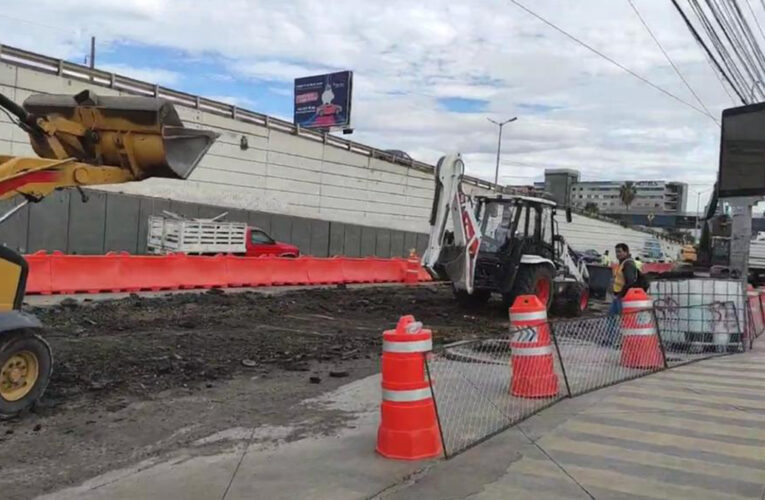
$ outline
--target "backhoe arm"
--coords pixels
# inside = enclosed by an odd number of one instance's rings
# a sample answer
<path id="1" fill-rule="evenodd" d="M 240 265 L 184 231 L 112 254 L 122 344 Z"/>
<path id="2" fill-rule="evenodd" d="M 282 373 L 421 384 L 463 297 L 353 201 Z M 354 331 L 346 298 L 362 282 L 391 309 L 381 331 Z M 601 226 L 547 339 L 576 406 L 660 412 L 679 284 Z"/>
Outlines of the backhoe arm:
<path id="1" fill-rule="evenodd" d="M 431 226 L 428 245 L 422 259 L 423 266 L 432 274 L 437 276 L 442 268 L 456 288 L 472 294 L 476 262 L 482 236 L 475 214 L 475 209 L 472 198 L 463 192 L 462 183 L 464 172 L 464 164 L 460 154 L 453 154 L 442 157 L 437 164 L 435 174 L 435 189 L 430 221 Z M 454 241 L 447 241 L 447 220 L 451 218 L 453 229 L 451 235 Z M 448 242 L 450 248 L 449 256 L 444 250 Z"/>

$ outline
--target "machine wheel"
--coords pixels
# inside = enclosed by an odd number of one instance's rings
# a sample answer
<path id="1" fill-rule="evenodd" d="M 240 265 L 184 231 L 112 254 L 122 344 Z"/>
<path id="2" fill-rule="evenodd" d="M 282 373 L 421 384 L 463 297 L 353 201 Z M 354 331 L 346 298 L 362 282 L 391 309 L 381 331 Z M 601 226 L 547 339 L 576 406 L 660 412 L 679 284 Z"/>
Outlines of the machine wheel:
<path id="1" fill-rule="evenodd" d="M 0 334 L 0 418 L 13 416 L 31 408 L 43 394 L 49 382 L 52 369 L 52 358 L 49 346 L 39 335 L 29 330 L 19 330 L 19 331 Z"/>
<path id="2" fill-rule="evenodd" d="M 563 306 L 564 313 L 568 316 L 575 317 L 581 316 L 588 307 L 590 294 L 587 286 L 579 283 L 575 283 L 566 290 L 565 297 L 565 302 Z"/>
<path id="3" fill-rule="evenodd" d="M 475 309 L 484 306 L 489 300 L 492 293 L 488 290 L 474 290 L 472 294 L 468 294 L 465 290 L 458 290 L 453 287 L 452 288 L 455 298 L 460 306 L 467 309 Z"/>
<path id="4" fill-rule="evenodd" d="M 520 265 L 513 289 L 512 294 L 504 294 L 505 301 L 510 308 L 516 296 L 525 295 L 536 295 L 547 308 L 549 310 L 553 300 L 553 269 L 547 265 Z"/>

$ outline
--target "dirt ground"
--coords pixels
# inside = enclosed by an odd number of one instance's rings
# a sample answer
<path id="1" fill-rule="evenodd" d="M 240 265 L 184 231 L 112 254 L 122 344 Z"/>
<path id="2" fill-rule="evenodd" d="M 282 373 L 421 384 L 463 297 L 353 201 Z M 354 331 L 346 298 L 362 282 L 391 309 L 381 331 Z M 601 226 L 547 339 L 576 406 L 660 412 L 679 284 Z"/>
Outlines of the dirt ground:
<path id="1" fill-rule="evenodd" d="M 54 373 L 46 395 L 33 413 L 0 424 L 0 490 L 2 499 L 23 499 L 78 483 L 96 475 L 192 446 L 197 454 L 232 445 L 223 438 L 208 438 L 226 429 L 250 429 L 259 425 L 292 426 L 284 439 L 294 439 L 306 433 L 327 432 L 342 424 L 346 416 L 319 408 L 310 411 L 298 402 L 378 371 L 382 329 L 391 328 L 401 314 L 412 314 L 433 330 L 436 343 L 489 336 L 507 331 L 506 311 L 497 303 L 476 312 L 458 309 L 447 286 L 306 290 L 274 295 L 251 293 L 224 294 L 219 292 L 178 295 L 147 299 L 136 296 L 120 300 L 79 304 L 71 300 L 54 307 L 30 308 L 50 330 L 46 336 L 54 351 Z"/>

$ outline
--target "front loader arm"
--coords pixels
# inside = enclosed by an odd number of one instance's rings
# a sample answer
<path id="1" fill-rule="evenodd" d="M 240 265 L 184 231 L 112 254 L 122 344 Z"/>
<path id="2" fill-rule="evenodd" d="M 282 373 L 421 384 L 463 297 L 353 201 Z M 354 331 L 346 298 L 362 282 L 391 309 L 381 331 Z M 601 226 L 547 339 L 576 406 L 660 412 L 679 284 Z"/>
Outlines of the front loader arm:
<path id="1" fill-rule="evenodd" d="M 131 170 L 119 167 L 103 166 L 96 166 L 78 162 L 73 159 L 55 160 L 31 157 L 17 157 L 0 155 L 0 199 L 8 199 L 17 196 L 22 196 L 30 201 L 39 201 L 57 189 L 105 184 L 117 184 L 137 180 Z"/>

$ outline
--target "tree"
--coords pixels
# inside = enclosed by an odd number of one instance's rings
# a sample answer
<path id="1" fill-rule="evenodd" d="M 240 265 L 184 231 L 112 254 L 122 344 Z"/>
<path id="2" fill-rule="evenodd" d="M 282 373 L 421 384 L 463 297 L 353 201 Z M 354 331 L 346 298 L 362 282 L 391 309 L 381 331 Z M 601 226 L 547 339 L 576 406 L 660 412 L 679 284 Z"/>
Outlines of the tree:
<path id="1" fill-rule="evenodd" d="M 628 212 L 631 205 L 634 201 L 637 196 L 637 190 L 634 182 L 630 181 L 625 181 L 623 185 L 620 188 L 619 196 L 622 202 L 627 208 Z"/>
<path id="2" fill-rule="evenodd" d="M 584 211 L 587 213 L 594 214 L 598 214 L 599 212 L 599 208 L 597 204 L 593 202 L 587 202 L 584 207 Z"/>

